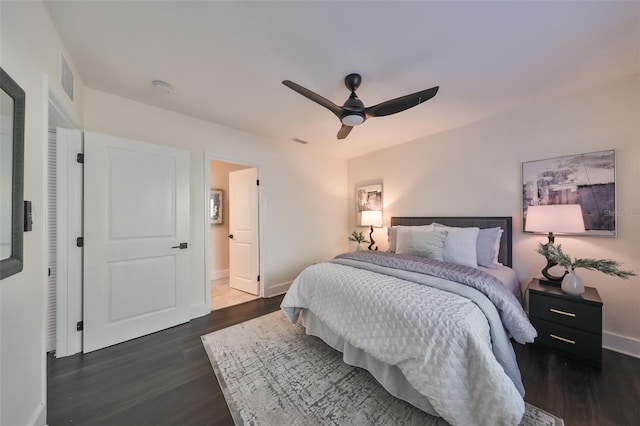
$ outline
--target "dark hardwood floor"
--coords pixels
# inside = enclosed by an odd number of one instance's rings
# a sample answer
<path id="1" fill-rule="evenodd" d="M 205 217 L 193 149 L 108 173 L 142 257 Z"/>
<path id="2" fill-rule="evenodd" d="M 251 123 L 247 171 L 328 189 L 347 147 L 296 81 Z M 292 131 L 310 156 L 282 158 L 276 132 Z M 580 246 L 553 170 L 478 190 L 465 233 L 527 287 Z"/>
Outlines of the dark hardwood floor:
<path id="1" fill-rule="evenodd" d="M 282 296 L 269 299 L 261 299 L 218 311 L 183 325 L 88 354 L 57 359 L 50 354 L 48 358 L 48 411 L 47 422 L 48 426 L 69 425 L 233 425 L 227 406 L 200 340 L 200 336 L 279 309 Z M 566 426 L 611 425 L 640 425 L 640 360 L 604 349 L 602 368 L 597 367 L 540 347 L 516 344 L 515 348 L 527 393 L 526 401 L 564 418 Z"/>

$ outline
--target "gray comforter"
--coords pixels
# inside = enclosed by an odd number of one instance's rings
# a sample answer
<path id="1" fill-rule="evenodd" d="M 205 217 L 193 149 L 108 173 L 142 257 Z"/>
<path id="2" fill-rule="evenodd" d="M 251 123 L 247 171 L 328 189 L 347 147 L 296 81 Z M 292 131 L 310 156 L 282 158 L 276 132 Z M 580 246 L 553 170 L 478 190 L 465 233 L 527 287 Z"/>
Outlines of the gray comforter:
<path id="1" fill-rule="evenodd" d="M 429 275 L 466 285 L 479 291 L 487 297 L 497 308 L 505 328 L 518 343 L 530 343 L 534 341 L 537 333 L 515 296 L 495 277 L 478 269 L 456 264 L 442 262 L 422 257 L 405 255 L 383 252 L 368 251 L 342 254 L 336 257 L 333 262 L 346 264 L 365 269 L 373 270 L 402 278 L 408 277 L 400 271 L 413 272 Z M 376 265 L 388 269 L 373 268 L 369 265 Z M 448 290 L 456 292 L 457 285 Z M 340 260 L 351 260 L 356 262 L 345 262 Z"/>
<path id="2" fill-rule="evenodd" d="M 430 400 L 436 414 L 453 424 L 518 424 L 524 411 L 523 388 L 513 349 L 501 317 L 506 318 L 510 331 L 523 341 L 531 341 L 536 334 L 514 296 L 508 290 L 502 294 L 502 284 L 475 272 L 453 267 L 453 272 L 445 271 L 454 265 L 424 262 L 422 258 L 403 257 L 393 254 L 364 252 L 342 255 L 330 262 L 310 266 L 297 277 L 280 305 L 292 322 L 296 322 L 302 309 L 309 309 L 336 334 L 380 361 L 399 367 L 411 385 Z M 454 282 L 452 278 L 465 283 Z"/>

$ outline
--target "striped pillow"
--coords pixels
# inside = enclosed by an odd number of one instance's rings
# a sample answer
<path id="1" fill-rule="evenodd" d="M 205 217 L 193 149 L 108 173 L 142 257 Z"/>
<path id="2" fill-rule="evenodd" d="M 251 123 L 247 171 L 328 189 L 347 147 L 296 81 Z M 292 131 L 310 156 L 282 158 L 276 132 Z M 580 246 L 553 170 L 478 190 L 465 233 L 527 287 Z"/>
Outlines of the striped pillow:
<path id="1" fill-rule="evenodd" d="M 397 234 L 397 248 L 396 253 L 426 257 L 435 260 L 443 261 L 443 255 L 444 247 L 447 236 L 447 231 L 441 230 L 437 230 L 431 231 L 423 229 L 399 228 Z"/>
<path id="2" fill-rule="evenodd" d="M 392 253 L 396 253 L 397 243 L 397 233 L 399 228 L 411 228 L 415 230 L 417 229 L 433 231 L 435 226 L 433 223 L 428 225 L 418 225 L 414 226 L 402 225 L 398 225 L 390 227 L 387 231 L 388 235 L 388 245 L 389 243 L 388 251 Z"/>

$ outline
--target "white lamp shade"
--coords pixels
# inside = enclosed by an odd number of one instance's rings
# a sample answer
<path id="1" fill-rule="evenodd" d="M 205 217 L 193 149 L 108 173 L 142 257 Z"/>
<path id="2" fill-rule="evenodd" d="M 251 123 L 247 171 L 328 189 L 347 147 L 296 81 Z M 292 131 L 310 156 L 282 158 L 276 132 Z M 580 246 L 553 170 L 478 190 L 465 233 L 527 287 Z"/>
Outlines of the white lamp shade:
<path id="1" fill-rule="evenodd" d="M 584 222 L 582 214 L 581 206 L 577 204 L 565 204 L 563 205 L 547 205 L 531 206 L 527 208 L 525 231 L 532 232 L 556 233 L 560 234 L 565 233 L 580 233 L 585 232 Z"/>
<path id="2" fill-rule="evenodd" d="M 383 222 L 382 211 L 380 210 L 372 210 L 368 211 L 363 211 L 361 214 L 361 226 L 382 226 Z"/>

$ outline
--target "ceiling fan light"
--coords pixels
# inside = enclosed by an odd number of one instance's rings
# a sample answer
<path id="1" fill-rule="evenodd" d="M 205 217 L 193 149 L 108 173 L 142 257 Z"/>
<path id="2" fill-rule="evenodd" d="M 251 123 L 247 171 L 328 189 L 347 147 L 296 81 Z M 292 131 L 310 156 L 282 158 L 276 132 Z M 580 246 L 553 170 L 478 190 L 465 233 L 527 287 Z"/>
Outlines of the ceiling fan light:
<path id="1" fill-rule="evenodd" d="M 341 121 L 344 125 L 351 126 L 356 126 L 362 124 L 365 120 L 363 115 L 361 114 L 349 114 L 341 117 Z"/>

